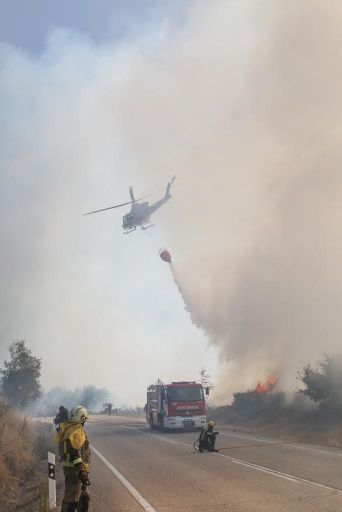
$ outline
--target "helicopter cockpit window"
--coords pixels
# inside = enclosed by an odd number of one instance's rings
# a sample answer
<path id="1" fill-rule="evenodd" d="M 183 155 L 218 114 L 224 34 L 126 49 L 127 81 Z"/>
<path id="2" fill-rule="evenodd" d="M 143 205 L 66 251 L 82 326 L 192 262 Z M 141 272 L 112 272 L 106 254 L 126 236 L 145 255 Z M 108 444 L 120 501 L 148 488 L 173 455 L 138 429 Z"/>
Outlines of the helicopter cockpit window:
<path id="1" fill-rule="evenodd" d="M 130 223 L 133 219 L 134 218 L 132 214 L 129 213 L 127 214 L 123 217 L 123 220 L 125 224 Z"/>

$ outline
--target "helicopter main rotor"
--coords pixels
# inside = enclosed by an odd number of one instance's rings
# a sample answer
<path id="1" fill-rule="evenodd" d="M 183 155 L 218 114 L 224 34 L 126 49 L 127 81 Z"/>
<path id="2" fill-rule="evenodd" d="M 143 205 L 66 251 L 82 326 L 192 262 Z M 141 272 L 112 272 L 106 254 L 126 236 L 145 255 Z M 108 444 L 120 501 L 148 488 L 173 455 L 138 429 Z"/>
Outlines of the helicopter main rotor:
<path id="1" fill-rule="evenodd" d="M 134 198 L 133 192 L 133 188 L 131 186 L 129 189 L 132 200 L 124 203 L 105 208 L 89 212 L 87 212 L 81 215 L 88 215 L 105 211 L 117 208 L 131 204 L 149 197 L 155 194 L 150 194 L 137 199 Z"/>

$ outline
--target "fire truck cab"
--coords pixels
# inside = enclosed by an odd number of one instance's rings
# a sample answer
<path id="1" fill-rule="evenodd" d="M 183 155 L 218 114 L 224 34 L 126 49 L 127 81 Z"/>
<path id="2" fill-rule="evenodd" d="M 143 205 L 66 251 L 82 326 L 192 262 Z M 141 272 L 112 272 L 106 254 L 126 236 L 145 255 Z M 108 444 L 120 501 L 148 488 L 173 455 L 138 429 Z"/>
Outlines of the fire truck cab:
<path id="1" fill-rule="evenodd" d="M 167 430 L 168 429 L 202 429 L 206 423 L 206 406 L 203 388 L 201 384 L 194 382 L 171 382 L 170 384 L 150 385 L 147 390 L 146 417 L 151 429 L 159 428 Z"/>

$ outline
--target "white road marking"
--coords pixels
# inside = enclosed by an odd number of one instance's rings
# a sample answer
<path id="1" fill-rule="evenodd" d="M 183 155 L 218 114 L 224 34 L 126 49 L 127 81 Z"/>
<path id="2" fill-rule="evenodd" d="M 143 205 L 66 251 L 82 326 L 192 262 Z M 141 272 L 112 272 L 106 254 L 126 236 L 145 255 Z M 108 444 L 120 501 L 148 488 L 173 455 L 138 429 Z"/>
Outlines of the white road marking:
<path id="1" fill-rule="evenodd" d="M 266 438 L 254 437 L 250 435 L 246 434 L 237 434 L 228 432 L 220 431 L 220 435 L 223 435 L 229 437 L 233 437 L 241 439 L 257 441 L 257 442 L 269 444 L 270 446 L 274 443 L 276 445 L 281 446 L 281 441 L 275 440 L 271 438 Z M 335 452 L 328 449 L 313 448 L 313 447 L 296 444 L 290 442 L 284 441 L 284 446 L 289 447 L 296 449 L 317 452 L 321 454 L 337 456 L 342 456 L 342 452 Z M 122 426 L 120 427 L 129 428 L 138 431 L 146 435 L 153 435 L 158 438 L 162 439 L 162 440 L 171 444 L 185 444 L 180 442 L 166 439 L 161 437 L 156 434 L 149 431 L 145 432 L 136 427 L 130 426 Z M 231 447 L 234 448 L 234 446 Z"/>
<path id="2" fill-rule="evenodd" d="M 273 441 L 272 439 L 268 438 L 263 439 L 255 437 L 248 435 L 243 435 L 235 434 L 227 432 L 220 430 L 220 435 L 224 435 L 230 437 L 236 437 L 236 438 L 252 440 L 261 442 L 262 443 L 268 443 Z"/>
<path id="3" fill-rule="evenodd" d="M 336 492 L 342 495 L 342 490 L 322 484 L 306 479 L 293 475 L 281 472 L 267 467 L 261 466 L 239 459 L 234 458 L 224 454 L 217 453 L 215 454 L 225 458 L 230 459 L 234 463 L 248 467 L 252 469 L 267 473 L 272 475 L 278 477 L 298 483 L 304 483 L 313 485 L 327 490 Z"/>
<path id="4" fill-rule="evenodd" d="M 161 440 L 170 444 L 177 445 L 182 444 L 177 441 L 169 439 L 167 439 L 163 437 L 156 434 L 151 434 L 143 432 L 146 435 L 152 435 L 157 438 Z M 141 432 L 140 430 L 139 432 Z"/>
<path id="5" fill-rule="evenodd" d="M 228 459 L 232 462 L 248 468 L 272 475 L 273 476 L 287 480 L 296 483 L 301 483 L 310 484 L 317 487 L 324 488 L 324 489 L 342 494 L 342 490 L 337 488 L 332 487 L 309 480 L 293 475 L 285 473 L 266 467 L 262 466 L 246 461 L 239 459 L 220 453 L 213 453 L 213 455 L 217 455 Z M 151 432 L 146 432 L 134 427 L 126 427 L 137 431 L 144 435 L 156 437 L 159 440 L 173 444 L 181 445 L 193 449 L 192 445 L 178 441 L 179 442 L 174 442 L 161 436 L 155 434 Z"/>
<path id="6" fill-rule="evenodd" d="M 288 442 L 284 442 L 284 446 L 291 447 L 297 449 L 316 452 L 323 454 L 342 456 L 342 452 L 337 452 L 331 451 L 327 449 L 314 448 L 312 447 L 299 445 Z M 268 444 L 274 442 L 274 444 L 280 444 L 279 441 L 275 441 L 272 439 L 264 439 L 253 437 L 249 435 L 240 435 L 227 432 L 220 431 L 220 435 L 224 435 L 228 437 L 236 437 L 236 438 L 252 440 L 262 443 L 266 443 Z"/>
<path id="7" fill-rule="evenodd" d="M 118 470 L 118 469 L 113 466 L 92 444 L 91 449 L 93 453 L 95 453 L 106 466 L 118 479 L 126 488 L 134 498 L 141 506 L 146 512 L 157 512 L 155 508 L 154 509 L 137 490 Z"/>
<path id="8" fill-rule="evenodd" d="M 121 425 L 120 427 L 122 428 L 131 429 L 136 431 L 144 435 L 150 436 L 151 435 L 161 440 L 170 444 L 177 445 L 182 444 L 184 444 L 177 441 L 163 437 L 149 431 L 147 432 L 144 431 L 139 428 L 125 425 L 126 426 Z"/>

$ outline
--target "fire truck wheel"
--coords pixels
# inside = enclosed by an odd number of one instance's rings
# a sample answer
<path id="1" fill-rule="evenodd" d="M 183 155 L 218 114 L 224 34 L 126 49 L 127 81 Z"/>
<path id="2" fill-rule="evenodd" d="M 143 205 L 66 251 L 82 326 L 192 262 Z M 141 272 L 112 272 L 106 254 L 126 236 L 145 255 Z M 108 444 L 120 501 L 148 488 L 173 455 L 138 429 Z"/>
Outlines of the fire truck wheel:
<path id="1" fill-rule="evenodd" d="M 155 429 L 155 426 L 153 422 L 153 418 L 151 414 L 150 417 L 150 421 L 149 419 L 150 429 L 153 430 Z"/>

